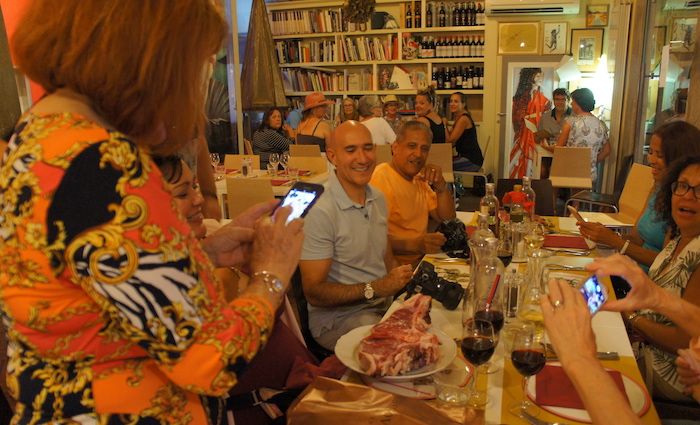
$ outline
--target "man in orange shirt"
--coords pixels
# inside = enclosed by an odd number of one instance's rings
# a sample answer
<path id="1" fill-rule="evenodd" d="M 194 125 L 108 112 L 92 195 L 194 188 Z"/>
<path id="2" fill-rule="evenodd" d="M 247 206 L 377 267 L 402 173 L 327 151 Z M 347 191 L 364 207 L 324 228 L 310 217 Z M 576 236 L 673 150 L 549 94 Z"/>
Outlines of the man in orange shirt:
<path id="1" fill-rule="evenodd" d="M 400 262 L 416 264 L 423 254 L 439 252 L 446 239 L 441 233 L 428 233 L 428 217 L 440 222 L 456 217 L 454 201 L 439 166 L 426 163 L 432 140 L 432 133 L 428 127 L 418 121 L 411 121 L 403 125 L 392 148 L 392 162 L 378 165 L 373 174 L 370 184 L 384 192 L 389 212 L 389 239 L 395 256 Z"/>

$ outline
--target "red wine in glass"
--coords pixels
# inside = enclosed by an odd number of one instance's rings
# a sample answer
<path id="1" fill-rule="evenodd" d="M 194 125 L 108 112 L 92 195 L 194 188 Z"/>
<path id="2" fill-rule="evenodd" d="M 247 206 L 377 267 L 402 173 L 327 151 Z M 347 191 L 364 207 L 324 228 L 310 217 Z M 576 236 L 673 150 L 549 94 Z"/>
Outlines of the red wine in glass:
<path id="1" fill-rule="evenodd" d="M 502 311 L 493 309 L 486 310 L 480 310 L 476 312 L 474 316 L 476 320 L 481 320 L 486 321 L 491 323 L 496 333 L 500 332 L 504 324 L 504 315 Z"/>
<path id="2" fill-rule="evenodd" d="M 494 353 L 496 344 L 493 338 L 483 337 L 477 337 L 471 336 L 463 339 L 461 343 L 461 350 L 467 360 L 474 365 L 478 366 L 487 362 Z"/>
<path id="3" fill-rule="evenodd" d="M 511 359 L 514 366 L 521 375 L 526 376 L 531 376 L 540 372 L 545 365 L 546 361 L 545 353 L 537 350 L 521 349 L 517 349 L 512 351 Z"/>

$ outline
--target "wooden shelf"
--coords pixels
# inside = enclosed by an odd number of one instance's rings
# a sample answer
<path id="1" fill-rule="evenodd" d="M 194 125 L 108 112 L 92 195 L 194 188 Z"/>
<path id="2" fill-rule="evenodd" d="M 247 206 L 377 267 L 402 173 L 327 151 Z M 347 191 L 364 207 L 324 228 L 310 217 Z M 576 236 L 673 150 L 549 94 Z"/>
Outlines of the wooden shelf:
<path id="1" fill-rule="evenodd" d="M 485 26 L 458 26 L 456 27 L 442 27 L 420 28 L 379 29 L 373 30 L 346 32 L 303 33 L 297 34 L 274 35 L 273 40 L 284 39 L 313 38 L 327 38 L 334 37 L 338 35 L 347 36 L 368 36 L 377 35 L 413 33 L 444 33 L 457 32 L 461 33 L 468 32 L 484 32 Z"/>
<path id="2" fill-rule="evenodd" d="M 448 27 L 435 27 L 413 28 L 400 28 L 395 31 L 403 33 L 411 33 L 413 32 L 424 33 L 437 32 L 435 33 L 456 32 L 482 32 L 485 30 L 485 26 L 452 26 Z"/>
<path id="3" fill-rule="evenodd" d="M 318 62 L 298 63 L 280 64 L 280 68 L 294 68 L 317 67 L 336 67 L 359 66 L 364 66 L 376 64 L 381 65 L 423 64 L 434 63 L 444 64 L 445 63 L 484 63 L 484 57 L 479 57 L 477 58 L 440 58 L 399 60 L 356 61 L 348 62 Z"/>
<path id="4" fill-rule="evenodd" d="M 353 95 L 351 96 L 372 95 L 386 95 L 393 94 L 398 96 L 411 95 L 416 95 L 418 90 L 416 89 L 397 89 L 393 90 L 358 90 L 336 91 L 321 91 L 322 94 L 330 96 Z M 465 93 L 463 94 L 481 95 L 485 92 L 481 89 L 443 89 L 441 90 L 436 90 L 436 94 L 441 95 L 449 95 L 455 92 Z M 292 92 L 285 92 L 285 96 L 305 96 L 313 92 L 311 91 L 296 91 Z"/>

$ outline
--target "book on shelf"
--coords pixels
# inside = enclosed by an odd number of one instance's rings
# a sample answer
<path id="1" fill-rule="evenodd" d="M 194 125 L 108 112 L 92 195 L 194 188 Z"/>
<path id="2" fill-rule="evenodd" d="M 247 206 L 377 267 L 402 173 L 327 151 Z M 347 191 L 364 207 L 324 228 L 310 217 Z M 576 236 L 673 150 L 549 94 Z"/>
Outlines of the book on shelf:
<path id="1" fill-rule="evenodd" d="M 374 89 L 372 84 L 373 78 L 373 74 L 369 71 L 364 69 L 360 71 L 350 70 L 345 69 L 345 73 L 346 81 L 346 86 L 348 91 L 370 91 Z"/>
<path id="2" fill-rule="evenodd" d="M 280 64 L 306 63 L 313 62 L 322 62 L 331 63 L 336 61 L 335 48 L 335 40 L 329 40 L 317 41 L 313 40 L 277 40 L 275 44 L 278 60 Z"/>
<path id="3" fill-rule="evenodd" d="M 398 59 L 397 39 L 396 35 L 391 34 L 387 34 L 386 37 L 369 37 L 365 36 L 351 37 L 345 37 L 340 54 L 340 60 L 345 62 L 362 61 L 379 61 L 394 60 Z"/>
<path id="4" fill-rule="evenodd" d="M 342 72 L 330 72 L 318 70 L 290 69 L 285 69 L 282 71 L 283 85 L 286 92 L 301 92 L 324 91 L 344 91 L 346 86 L 345 83 L 345 74 Z"/>
<path id="5" fill-rule="evenodd" d="M 272 34 L 273 36 L 297 34 L 327 33 L 343 31 L 343 17 L 342 8 L 326 9 L 274 11 L 268 13 Z"/>

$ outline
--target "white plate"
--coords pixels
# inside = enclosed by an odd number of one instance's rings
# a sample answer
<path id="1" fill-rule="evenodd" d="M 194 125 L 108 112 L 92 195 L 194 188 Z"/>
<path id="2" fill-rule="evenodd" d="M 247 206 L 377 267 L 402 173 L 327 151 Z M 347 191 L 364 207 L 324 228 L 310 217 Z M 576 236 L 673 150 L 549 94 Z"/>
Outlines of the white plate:
<path id="1" fill-rule="evenodd" d="M 621 373 L 626 393 L 633 411 L 640 417 L 648 411 L 651 403 L 647 392 L 640 384 L 625 375 Z M 562 417 L 566 419 L 587 423 L 592 423 L 591 418 L 586 410 L 542 405 L 537 405 L 551 413 Z M 528 397 L 535 403 L 536 397 L 536 374 L 534 379 L 528 379 L 527 388 Z M 547 363 L 553 365 L 560 365 L 560 363 Z"/>
<path id="2" fill-rule="evenodd" d="M 457 348 L 455 342 L 445 334 L 439 330 L 431 328 L 427 332 L 436 335 L 440 343 L 439 348 L 438 358 L 436 362 L 419 369 L 410 372 L 403 375 L 387 376 L 379 378 L 385 381 L 402 381 L 414 379 L 430 375 L 448 366 L 456 356 L 457 352 Z M 339 360 L 347 367 L 361 374 L 365 374 L 363 370 L 361 369 L 357 351 L 360 343 L 363 338 L 369 335 L 374 325 L 367 325 L 355 329 L 342 336 L 337 342 L 335 348 L 335 352 Z"/>

